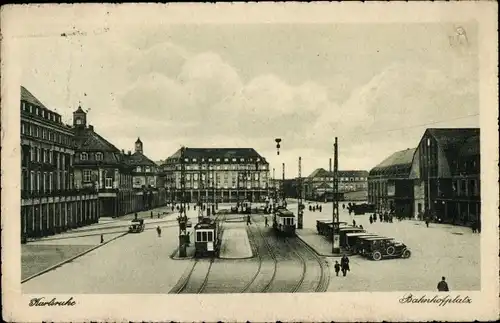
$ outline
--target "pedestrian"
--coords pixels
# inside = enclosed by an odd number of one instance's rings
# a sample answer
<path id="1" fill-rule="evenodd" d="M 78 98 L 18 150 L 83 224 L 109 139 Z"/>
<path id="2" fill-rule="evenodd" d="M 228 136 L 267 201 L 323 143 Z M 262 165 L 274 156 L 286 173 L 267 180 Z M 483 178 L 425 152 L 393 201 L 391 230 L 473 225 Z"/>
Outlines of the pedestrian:
<path id="1" fill-rule="evenodd" d="M 158 237 L 161 237 L 161 230 L 160 226 L 157 226 L 156 230 L 157 230 Z"/>
<path id="2" fill-rule="evenodd" d="M 101 234 L 100 241 L 101 244 L 104 243 L 104 239 L 103 234 Z"/>
<path id="3" fill-rule="evenodd" d="M 438 283 L 437 287 L 438 291 L 443 292 L 448 292 L 449 290 L 449 288 L 447 282 L 445 281 L 445 277 L 443 276 L 441 281 Z"/>
<path id="4" fill-rule="evenodd" d="M 322 207 L 321 205 L 319 211 L 322 212 Z"/>
<path id="5" fill-rule="evenodd" d="M 248 215 L 247 218 L 247 225 L 250 225 L 251 224 L 250 215 Z"/>
<path id="6" fill-rule="evenodd" d="M 342 204 L 342 208 L 345 209 L 345 204 Z"/>
<path id="7" fill-rule="evenodd" d="M 428 228 L 429 226 L 429 220 L 427 217 L 425 220 L 426 227 Z"/>
<path id="8" fill-rule="evenodd" d="M 477 231 L 477 225 L 476 221 L 473 221 L 471 225 L 472 233 L 476 233 Z"/>
<path id="9" fill-rule="evenodd" d="M 373 219 L 371 214 L 369 217 L 369 221 L 371 225 L 373 223 Z"/>
<path id="10" fill-rule="evenodd" d="M 353 227 L 356 227 L 356 222 L 353 218 Z"/>
<path id="11" fill-rule="evenodd" d="M 265 226 L 268 227 L 268 218 L 266 214 L 265 219 Z"/>
<path id="12" fill-rule="evenodd" d="M 377 219 L 377 216 L 374 212 L 373 217 L 372 219 L 373 221 L 375 223 Z"/>
<path id="13" fill-rule="evenodd" d="M 151 219 L 153 219 L 153 212 L 152 210 L 150 215 Z"/>
<path id="14" fill-rule="evenodd" d="M 335 265 L 334 265 L 336 276 L 339 276 L 340 267 L 341 267 L 339 263 L 337 262 L 339 261 L 335 261 Z"/>
<path id="15" fill-rule="evenodd" d="M 341 259 L 341 267 L 343 275 L 344 276 L 346 276 L 348 270 L 349 271 L 350 271 L 349 264 L 349 258 L 344 254 L 342 258 Z"/>

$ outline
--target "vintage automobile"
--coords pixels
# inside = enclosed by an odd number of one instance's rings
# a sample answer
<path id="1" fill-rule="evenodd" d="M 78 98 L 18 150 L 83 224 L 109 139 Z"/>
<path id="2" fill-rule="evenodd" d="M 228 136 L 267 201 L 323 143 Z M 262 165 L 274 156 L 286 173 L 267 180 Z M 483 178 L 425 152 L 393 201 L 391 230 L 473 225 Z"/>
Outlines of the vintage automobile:
<path id="1" fill-rule="evenodd" d="M 363 255 L 368 258 L 376 261 L 380 260 L 384 258 L 408 258 L 411 256 L 411 252 L 404 243 L 397 241 L 392 238 L 380 237 L 375 237 L 367 239 L 366 247 L 363 252 Z"/>
<path id="2" fill-rule="evenodd" d="M 340 237 L 340 243 L 341 247 L 345 247 L 346 245 L 346 235 L 350 233 L 363 233 L 367 232 L 363 229 L 357 228 L 358 227 L 346 226 L 343 227 L 341 226 L 338 231 L 338 233 Z"/>
<path id="3" fill-rule="evenodd" d="M 345 235 L 345 239 L 343 242 L 343 244 L 347 250 L 356 250 L 355 246 L 358 244 L 358 240 L 361 239 L 365 238 L 366 239 L 372 237 L 376 237 L 377 235 L 371 233 L 363 232 L 352 232 L 350 233 L 346 233 Z M 341 244 L 342 246 L 342 242 L 341 240 Z"/>
<path id="4" fill-rule="evenodd" d="M 354 245 L 351 245 L 351 251 L 358 254 L 363 255 L 365 251 L 368 247 L 369 241 L 370 239 L 379 238 L 383 238 L 387 239 L 387 237 L 383 237 L 375 234 L 372 235 L 362 236 L 357 237 L 357 238 Z"/>
<path id="5" fill-rule="evenodd" d="M 135 219 L 131 221 L 131 224 L 128 231 L 130 233 L 139 233 L 143 231 L 144 231 L 145 228 L 144 219 Z"/>

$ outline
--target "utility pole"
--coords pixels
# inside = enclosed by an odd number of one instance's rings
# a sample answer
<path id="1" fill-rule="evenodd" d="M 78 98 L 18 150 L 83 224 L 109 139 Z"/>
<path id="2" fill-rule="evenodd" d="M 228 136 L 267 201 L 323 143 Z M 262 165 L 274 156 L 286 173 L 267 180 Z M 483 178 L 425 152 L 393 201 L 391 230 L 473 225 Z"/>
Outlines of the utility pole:
<path id="1" fill-rule="evenodd" d="M 298 194 L 297 198 L 298 209 L 297 213 L 298 217 L 298 229 L 302 229 L 303 227 L 303 221 L 302 200 L 302 188 L 301 167 L 301 157 L 299 157 L 298 166 L 298 173 L 297 192 Z"/>
<path id="2" fill-rule="evenodd" d="M 333 200 L 332 198 L 333 204 L 332 215 L 333 219 L 332 242 L 332 253 L 336 254 L 340 253 L 340 248 L 339 223 L 338 197 L 338 142 L 337 137 L 335 137 L 334 150 L 334 159 L 333 182 Z"/>
<path id="3" fill-rule="evenodd" d="M 282 183 L 281 187 L 282 191 L 283 205 L 284 207 L 286 203 L 284 202 L 286 201 L 285 194 L 285 163 L 282 163 Z"/>
<path id="4" fill-rule="evenodd" d="M 273 166 L 273 177 L 272 181 L 273 185 L 273 211 L 274 211 L 276 203 L 277 203 L 277 197 L 276 186 L 275 173 L 275 169 Z"/>

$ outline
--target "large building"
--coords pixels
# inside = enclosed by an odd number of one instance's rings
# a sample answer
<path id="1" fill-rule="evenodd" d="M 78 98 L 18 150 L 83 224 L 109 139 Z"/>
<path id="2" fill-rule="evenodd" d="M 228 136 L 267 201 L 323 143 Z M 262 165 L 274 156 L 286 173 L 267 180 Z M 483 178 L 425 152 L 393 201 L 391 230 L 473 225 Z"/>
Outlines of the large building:
<path id="1" fill-rule="evenodd" d="M 305 191 L 305 195 L 307 199 L 318 200 L 324 200 L 327 195 L 332 194 L 333 190 L 333 172 L 329 172 L 322 168 L 318 168 L 311 173 L 308 177 L 303 179 L 303 183 Z M 339 193 L 343 196 L 356 192 L 361 192 L 361 200 L 366 200 L 368 173 L 367 171 L 359 170 L 339 170 L 338 175 L 339 179 L 338 188 Z"/>
<path id="2" fill-rule="evenodd" d="M 83 187 L 75 186 L 74 177 L 74 160 L 76 147 L 72 128 L 62 122 L 61 115 L 47 108 L 25 88 L 21 86 L 21 97 L 20 101 L 21 117 L 21 235 L 26 238 L 44 236 L 64 231 L 73 228 L 97 222 L 99 216 L 98 212 L 99 208 L 95 187 Z"/>
<path id="3" fill-rule="evenodd" d="M 146 156 L 144 154 L 143 143 L 139 137 L 135 143 L 135 150 L 133 154 L 127 154 L 127 160 L 130 166 L 132 166 L 133 186 L 135 193 L 135 198 L 134 205 L 140 205 L 140 210 L 145 210 L 165 205 L 167 201 L 164 183 L 161 178 L 160 167 L 154 162 Z"/>
<path id="4" fill-rule="evenodd" d="M 413 148 L 400 151 L 394 153 L 380 163 L 370 171 L 368 181 L 368 203 L 375 204 L 377 211 L 394 211 L 397 215 L 401 215 L 405 217 L 411 217 L 413 213 L 414 197 L 413 188 L 413 180 L 409 178 L 412 167 L 416 149 Z"/>
<path id="5" fill-rule="evenodd" d="M 73 128 L 77 148 L 77 152 L 74 163 L 75 169 L 75 186 L 85 188 L 95 188 L 98 192 L 100 207 L 100 215 L 115 217 L 136 211 L 139 207 L 134 204 L 135 196 L 132 185 L 132 167 L 128 164 L 126 154 L 97 133 L 92 125 L 87 125 L 87 114 L 79 107 L 73 114 Z"/>
<path id="6" fill-rule="evenodd" d="M 442 222 L 466 225 L 476 221 L 480 222 L 481 205 L 480 192 L 480 130 L 475 128 L 441 129 L 432 128 L 426 130 L 418 145 L 414 163 L 410 177 L 414 180 L 415 193 L 415 217 L 422 218 L 426 211 L 439 218 Z"/>
<path id="7" fill-rule="evenodd" d="M 478 128 L 431 128 L 426 130 L 416 148 L 400 151 L 393 154 L 370 171 L 368 192 L 369 202 L 376 204 L 378 210 L 394 210 L 396 214 L 423 220 L 427 217 L 431 217 L 441 222 L 464 225 L 469 225 L 474 222 L 481 222 L 480 175 L 480 132 Z"/>
<path id="8" fill-rule="evenodd" d="M 234 202 L 246 200 L 255 201 L 262 201 L 268 196 L 269 178 L 269 163 L 252 148 L 182 148 L 166 159 L 162 167 L 165 178 L 165 184 L 171 201 L 178 202 L 182 200 L 182 190 L 181 179 L 184 178 L 184 187 L 185 199 L 189 202 Z"/>

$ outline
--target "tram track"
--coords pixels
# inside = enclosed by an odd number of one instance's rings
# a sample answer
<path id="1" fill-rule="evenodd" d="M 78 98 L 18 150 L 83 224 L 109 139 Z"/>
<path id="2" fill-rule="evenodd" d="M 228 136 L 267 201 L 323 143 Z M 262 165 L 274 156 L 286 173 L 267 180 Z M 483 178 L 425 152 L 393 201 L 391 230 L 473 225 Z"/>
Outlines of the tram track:
<path id="1" fill-rule="evenodd" d="M 197 294 L 203 293 L 207 285 L 209 277 L 215 258 L 214 256 L 210 258 L 210 261 L 204 261 L 207 259 L 199 259 L 195 258 L 193 264 L 187 274 L 183 275 L 177 284 L 172 290 L 171 292 L 178 294 L 184 293 Z M 223 222 L 227 216 L 224 213 L 221 220 L 219 220 L 220 215 L 216 216 L 216 220 Z M 221 224 L 220 229 L 220 237 L 222 239 L 223 227 Z M 202 265 L 202 269 L 196 269 L 201 267 Z M 201 284 L 198 282 L 202 281 Z"/>

